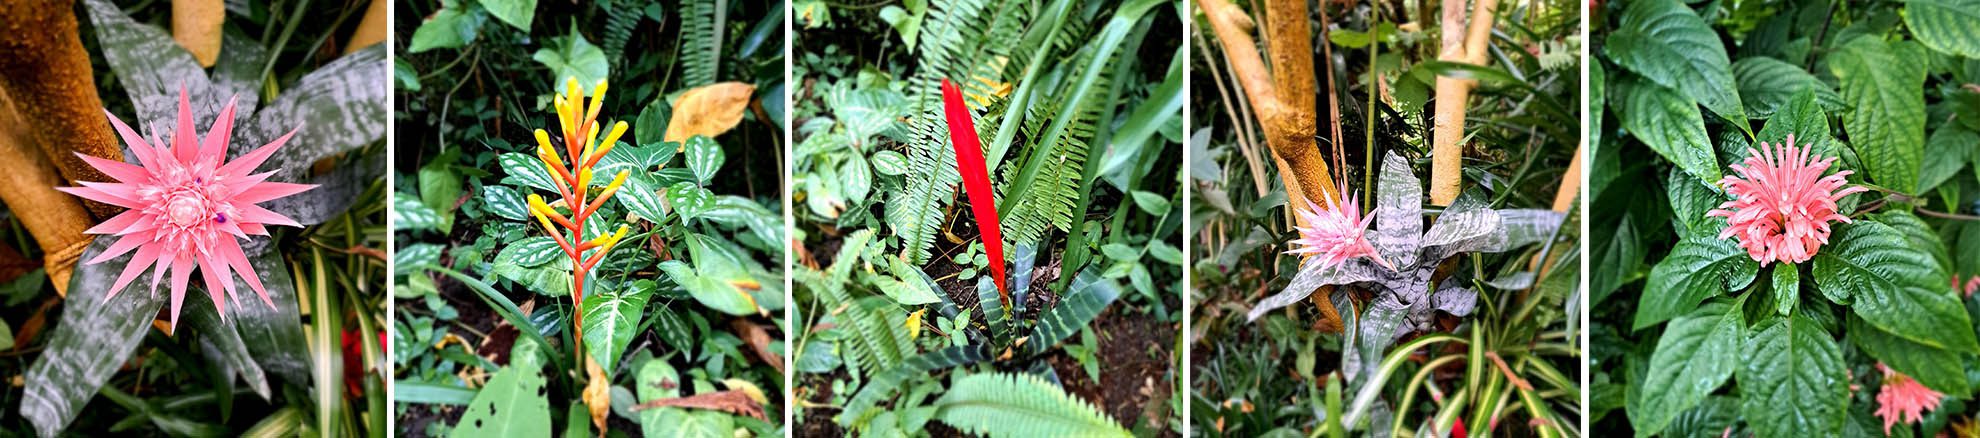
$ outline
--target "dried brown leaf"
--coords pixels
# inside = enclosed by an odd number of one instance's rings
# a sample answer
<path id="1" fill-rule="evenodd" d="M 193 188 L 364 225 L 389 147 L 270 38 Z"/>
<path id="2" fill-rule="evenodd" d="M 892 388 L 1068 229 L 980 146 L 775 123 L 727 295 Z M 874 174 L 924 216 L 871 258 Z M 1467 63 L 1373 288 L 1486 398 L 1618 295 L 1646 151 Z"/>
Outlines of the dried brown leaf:
<path id="1" fill-rule="evenodd" d="M 765 419 L 762 405 L 755 400 L 743 389 L 733 389 L 731 390 L 700 394 L 692 396 L 658 399 L 645 402 L 633 407 L 634 412 L 663 407 L 678 407 L 716 410 L 738 415 L 745 415 L 761 420 Z"/>
<path id="2" fill-rule="evenodd" d="M 681 95 L 674 106 L 672 115 L 663 138 L 669 142 L 680 142 L 697 135 L 709 137 L 715 137 L 732 129 L 739 123 L 750 101 L 755 86 L 741 82 L 723 82 L 690 89 Z"/>

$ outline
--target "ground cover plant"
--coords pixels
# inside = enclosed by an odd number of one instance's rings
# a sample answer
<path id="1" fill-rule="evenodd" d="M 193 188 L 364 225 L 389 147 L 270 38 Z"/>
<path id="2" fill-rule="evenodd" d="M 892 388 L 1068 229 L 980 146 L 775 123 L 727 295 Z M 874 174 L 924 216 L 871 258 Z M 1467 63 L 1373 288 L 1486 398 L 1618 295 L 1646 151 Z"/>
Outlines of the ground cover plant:
<path id="1" fill-rule="evenodd" d="M 386 429 L 382 331 L 384 320 L 384 89 L 386 57 L 380 38 L 365 36 L 384 28 L 382 13 L 372 18 L 361 1 L 310 9 L 325 19 L 305 20 L 295 4 L 256 2 L 225 9 L 218 1 L 175 16 L 173 1 L 126 5 L 94 0 L 78 2 L 17 2 L 0 8 L 0 20 L 43 25 L 30 35 L 14 35 L 4 50 L 4 159 L 7 240 L 0 253 L 6 299 L 0 301 L 0 373 L 11 377 L 10 391 L 0 391 L 0 435 L 382 435 Z"/>
<path id="2" fill-rule="evenodd" d="M 988 1 L 910 2 L 867 9 L 812 1 L 794 3 L 796 103 L 792 199 L 796 226 L 793 231 L 794 419 L 799 436 L 926 436 L 1074 436 L 1175 435 L 1181 428 L 1175 337 L 1180 325 L 1181 127 L 1183 60 L 1181 38 L 1159 31 L 1180 27 L 1181 2 Z"/>
<path id="3" fill-rule="evenodd" d="M 1980 26 L 1980 3 L 1969 1 L 1867 2 L 1790 1 L 1693 4 L 1656 0 L 1595 5 L 1590 80 L 1590 175 L 1592 247 L 1591 414 L 1594 429 L 1643 436 L 1753 435 L 1974 436 L 1975 336 L 1974 274 L 1980 271 L 1980 218 L 1974 215 L 1980 182 L 1974 170 L 1980 151 Z"/>
<path id="4" fill-rule="evenodd" d="M 1197 3 L 1192 74 L 1198 89 L 1190 143 L 1193 324 L 1186 345 L 1193 350 L 1192 425 L 1202 436 L 1491 435 L 1582 436 L 1579 327 L 1578 165 L 1578 7 L 1575 2 L 1474 2 L 1458 12 L 1427 2 L 1319 3 L 1268 1 L 1260 6 L 1207 0 Z"/>
<path id="5" fill-rule="evenodd" d="M 399 433 L 405 436 L 506 436 L 679 434 L 685 436 L 781 436 L 785 325 L 782 172 L 783 4 L 692 0 L 588 2 L 578 5 L 512 1 L 400 2 L 402 58 L 396 60 L 398 175 L 393 197 L 398 337 L 394 339 Z"/>

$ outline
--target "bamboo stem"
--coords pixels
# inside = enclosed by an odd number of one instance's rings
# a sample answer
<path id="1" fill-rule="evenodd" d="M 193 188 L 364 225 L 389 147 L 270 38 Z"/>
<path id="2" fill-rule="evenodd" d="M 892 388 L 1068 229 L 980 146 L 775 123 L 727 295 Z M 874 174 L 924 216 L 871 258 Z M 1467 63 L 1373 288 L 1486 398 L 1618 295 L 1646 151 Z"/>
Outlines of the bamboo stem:
<path id="1" fill-rule="evenodd" d="M 1469 95 L 1476 84 L 1475 80 L 1438 76 L 1436 82 L 1436 94 L 1430 190 L 1432 204 L 1442 206 L 1449 205 L 1461 191 L 1462 142 Z M 1463 23 L 1464 0 L 1444 0 L 1441 18 L 1441 46 L 1438 59 L 1442 61 L 1483 65 L 1497 6 L 1497 0 L 1478 0 L 1472 11 L 1468 30 Z"/>

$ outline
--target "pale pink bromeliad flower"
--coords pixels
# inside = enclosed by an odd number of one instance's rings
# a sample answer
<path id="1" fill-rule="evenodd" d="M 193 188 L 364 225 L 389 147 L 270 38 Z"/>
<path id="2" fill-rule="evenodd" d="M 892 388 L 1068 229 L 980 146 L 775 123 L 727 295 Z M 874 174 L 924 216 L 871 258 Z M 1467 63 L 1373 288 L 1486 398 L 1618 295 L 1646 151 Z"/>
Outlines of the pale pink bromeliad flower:
<path id="1" fill-rule="evenodd" d="M 1350 196 L 1345 202 L 1338 204 L 1327 198 L 1328 208 L 1323 210 L 1308 200 L 1306 209 L 1297 211 L 1306 223 L 1306 227 L 1296 227 L 1300 236 L 1291 242 L 1293 247 L 1287 254 L 1319 256 L 1321 262 L 1327 266 L 1334 266 L 1356 257 L 1368 257 L 1381 266 L 1394 270 L 1390 263 L 1380 257 L 1376 250 L 1366 238 L 1363 232 L 1375 217 L 1362 218 L 1357 200 Z"/>
<path id="2" fill-rule="evenodd" d="M 1739 176 L 1727 175 L 1719 182 L 1733 198 L 1706 215 L 1727 218 L 1729 225 L 1718 238 L 1737 237 L 1739 245 L 1764 266 L 1776 261 L 1799 263 L 1810 259 L 1819 248 L 1828 242 L 1831 221 L 1852 222 L 1849 218 L 1837 212 L 1837 201 L 1845 196 L 1867 190 L 1856 186 L 1844 188 L 1849 170 L 1826 176 L 1822 175 L 1837 158 L 1810 157 L 1810 148 L 1797 148 L 1790 134 L 1784 142 L 1772 145 L 1762 141 L 1758 152 L 1750 148 L 1744 163 L 1730 166 Z"/>
<path id="3" fill-rule="evenodd" d="M 152 268 L 151 287 L 154 294 L 160 279 L 170 270 L 172 325 L 175 329 L 190 276 L 197 266 L 214 305 L 224 318 L 223 291 L 239 304 L 231 272 L 238 271 L 245 282 L 272 308 L 273 304 L 237 239 L 268 234 L 267 225 L 301 226 L 292 219 L 255 205 L 309 190 L 316 185 L 265 182 L 275 172 L 251 173 L 296 133 L 291 132 L 230 162 L 225 162 L 235 109 L 232 101 L 222 111 L 203 140 L 195 133 L 189 101 L 182 89 L 176 129 L 169 144 L 152 145 L 112 114 L 105 113 L 140 164 L 132 164 L 79 154 L 81 158 L 118 182 L 80 182 L 81 187 L 62 187 L 57 189 L 80 197 L 129 209 L 84 232 L 121 236 L 112 246 L 86 263 L 97 264 L 136 250 L 105 299 L 110 299 L 148 268 Z"/>
<path id="4" fill-rule="evenodd" d="M 1885 376 L 1876 399 L 1879 404 L 1875 414 L 1884 420 L 1886 436 L 1890 434 L 1890 428 L 1898 422 L 1911 423 L 1918 423 L 1925 411 L 1934 410 L 1938 407 L 1943 395 L 1924 386 L 1908 376 L 1887 368 L 1882 362 L 1875 365 Z"/>

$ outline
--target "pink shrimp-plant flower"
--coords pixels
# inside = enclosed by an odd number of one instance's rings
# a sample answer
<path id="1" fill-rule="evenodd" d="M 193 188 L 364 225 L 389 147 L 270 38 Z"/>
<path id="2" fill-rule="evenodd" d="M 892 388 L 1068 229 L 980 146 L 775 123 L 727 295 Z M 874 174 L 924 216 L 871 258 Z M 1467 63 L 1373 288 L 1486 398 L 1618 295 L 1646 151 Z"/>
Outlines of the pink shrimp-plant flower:
<path id="1" fill-rule="evenodd" d="M 1719 182 L 1733 198 L 1706 215 L 1727 218 L 1729 225 L 1719 235 L 1720 239 L 1735 237 L 1752 258 L 1764 266 L 1776 261 L 1799 263 L 1810 259 L 1822 245 L 1828 243 L 1831 221 L 1851 222 L 1850 218 L 1837 212 L 1837 201 L 1845 196 L 1868 190 L 1858 186 L 1845 187 L 1850 170 L 1823 176 L 1837 158 L 1811 156 L 1810 147 L 1796 147 L 1794 135 L 1789 135 L 1784 142 L 1772 145 L 1761 141 L 1759 151 L 1750 148 L 1743 163 L 1729 166 L 1738 176 L 1727 175 Z"/>
<path id="2" fill-rule="evenodd" d="M 1297 211 L 1307 226 L 1295 226 L 1300 236 L 1291 242 L 1294 248 L 1285 254 L 1318 256 L 1320 262 L 1328 266 L 1335 266 L 1355 257 L 1368 257 L 1381 266 L 1394 270 L 1393 266 L 1382 258 L 1365 235 L 1365 231 L 1375 216 L 1362 217 L 1357 199 L 1350 196 L 1343 203 L 1336 203 L 1332 198 L 1326 199 L 1328 206 L 1325 210 L 1307 200 L 1305 209 Z"/>
<path id="3" fill-rule="evenodd" d="M 112 298 L 147 269 L 151 270 L 151 291 L 155 294 L 160 280 L 170 271 L 171 327 L 175 329 L 191 275 L 196 267 L 217 311 L 224 317 L 226 296 L 239 303 L 232 276 L 235 271 L 270 307 L 274 306 L 238 240 L 268 235 L 267 225 L 301 226 L 295 220 L 256 205 L 312 189 L 315 185 L 265 181 L 276 172 L 252 173 L 294 134 L 295 130 L 230 162 L 225 159 L 236 107 L 232 101 L 224 107 L 204 138 L 197 136 L 187 95 L 182 88 L 175 131 L 168 143 L 150 144 L 114 115 L 105 112 L 138 163 L 134 164 L 77 154 L 85 161 L 117 182 L 80 182 L 81 187 L 57 188 L 76 196 L 129 209 L 85 231 L 89 234 L 120 236 L 114 244 L 87 263 L 96 264 L 130 253 L 134 254 L 104 299 Z"/>
<path id="4" fill-rule="evenodd" d="M 1884 375 L 1881 387 L 1876 397 L 1879 406 L 1875 414 L 1883 419 L 1886 435 L 1890 435 L 1890 428 L 1898 422 L 1915 423 L 1920 421 L 1924 412 L 1936 409 L 1943 398 L 1942 394 L 1926 387 L 1910 377 L 1890 369 L 1882 363 L 1875 365 Z"/>

